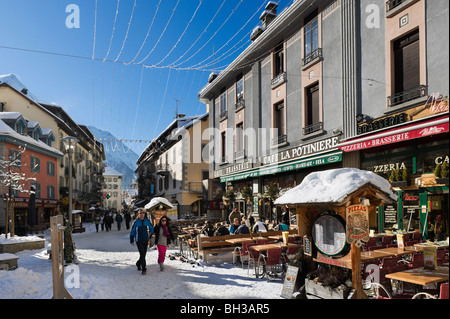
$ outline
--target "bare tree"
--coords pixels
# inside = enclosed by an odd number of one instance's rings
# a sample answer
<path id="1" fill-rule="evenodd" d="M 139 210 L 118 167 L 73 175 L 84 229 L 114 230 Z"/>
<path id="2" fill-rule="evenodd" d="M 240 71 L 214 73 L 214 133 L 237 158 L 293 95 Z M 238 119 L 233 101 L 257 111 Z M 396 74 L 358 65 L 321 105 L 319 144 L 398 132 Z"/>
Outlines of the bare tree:
<path id="1" fill-rule="evenodd" d="M 8 235 L 8 229 L 10 226 L 11 237 L 14 237 L 14 208 L 12 204 L 13 200 L 13 193 L 15 192 L 30 193 L 30 187 L 26 188 L 28 182 L 37 180 L 32 177 L 27 177 L 25 173 L 21 173 L 22 162 L 21 158 L 27 148 L 19 146 L 19 151 L 11 153 L 6 157 L 0 157 L 0 180 L 6 189 L 6 206 L 5 223 L 6 227 L 5 232 L 5 239 Z"/>

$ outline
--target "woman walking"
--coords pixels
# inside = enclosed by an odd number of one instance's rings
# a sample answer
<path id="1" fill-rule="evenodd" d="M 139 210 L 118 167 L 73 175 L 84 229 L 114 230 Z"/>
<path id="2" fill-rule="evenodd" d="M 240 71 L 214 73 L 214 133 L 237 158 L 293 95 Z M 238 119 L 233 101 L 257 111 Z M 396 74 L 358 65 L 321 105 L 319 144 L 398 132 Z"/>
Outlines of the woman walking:
<path id="1" fill-rule="evenodd" d="M 164 267 L 165 255 L 168 245 L 174 240 L 174 237 L 170 226 L 167 217 L 163 216 L 155 227 L 154 229 L 155 239 L 155 243 L 157 247 L 158 253 L 158 263 L 162 272 L 166 269 Z"/>

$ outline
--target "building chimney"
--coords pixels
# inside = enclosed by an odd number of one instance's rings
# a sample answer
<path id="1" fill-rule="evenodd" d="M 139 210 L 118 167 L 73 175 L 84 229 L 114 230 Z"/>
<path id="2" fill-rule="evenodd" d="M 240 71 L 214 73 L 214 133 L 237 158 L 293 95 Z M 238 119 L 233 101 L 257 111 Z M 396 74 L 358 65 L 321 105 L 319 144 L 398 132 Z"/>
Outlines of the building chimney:
<path id="1" fill-rule="evenodd" d="M 273 1 L 269 1 L 265 8 L 265 11 L 261 14 L 260 19 L 262 23 L 263 28 L 267 28 L 268 25 L 276 18 L 277 14 L 277 9 L 278 5 L 277 3 Z"/>

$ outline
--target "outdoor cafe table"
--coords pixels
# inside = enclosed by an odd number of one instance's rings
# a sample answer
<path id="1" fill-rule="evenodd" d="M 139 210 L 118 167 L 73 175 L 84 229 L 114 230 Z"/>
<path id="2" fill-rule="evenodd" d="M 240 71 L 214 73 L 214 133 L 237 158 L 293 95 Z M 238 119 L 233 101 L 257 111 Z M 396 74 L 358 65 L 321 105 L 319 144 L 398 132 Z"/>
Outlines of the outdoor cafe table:
<path id="1" fill-rule="evenodd" d="M 274 249 L 279 248 L 285 249 L 289 247 L 294 247 L 299 246 L 299 245 L 291 243 L 286 244 L 282 243 L 275 243 L 271 244 L 266 244 L 256 245 L 251 247 L 252 249 L 260 252 L 264 252 L 270 249 Z"/>
<path id="2" fill-rule="evenodd" d="M 248 237 L 244 238 L 246 237 L 242 238 L 234 238 L 225 240 L 225 242 L 230 243 L 234 245 L 241 244 L 245 242 L 251 242 L 256 240 Z"/>
<path id="3" fill-rule="evenodd" d="M 416 268 L 398 272 L 386 274 L 386 278 L 411 283 L 420 286 L 425 286 L 442 282 L 449 281 L 449 267 L 438 266 L 436 269 L 432 270 L 425 269 L 424 267 Z"/>
<path id="4" fill-rule="evenodd" d="M 277 240 L 281 240 L 283 239 L 283 235 L 273 235 L 266 237 L 269 239 Z M 296 234 L 289 234 L 288 237 L 292 238 L 296 238 L 301 237 L 300 235 Z"/>
<path id="5" fill-rule="evenodd" d="M 361 252 L 361 261 L 365 261 L 382 258 L 386 257 L 390 257 L 395 256 L 393 253 L 385 252 L 380 252 L 379 250 L 375 250 L 373 251 L 369 251 Z"/>

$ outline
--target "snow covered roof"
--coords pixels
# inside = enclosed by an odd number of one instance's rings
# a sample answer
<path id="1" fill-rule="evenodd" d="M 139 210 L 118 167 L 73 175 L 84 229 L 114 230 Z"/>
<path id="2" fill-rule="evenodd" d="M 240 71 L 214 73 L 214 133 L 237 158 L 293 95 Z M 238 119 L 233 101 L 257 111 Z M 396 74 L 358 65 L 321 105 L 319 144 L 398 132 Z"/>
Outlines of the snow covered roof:
<path id="1" fill-rule="evenodd" d="M 4 82 L 5 83 L 6 83 L 18 91 L 21 92 L 29 98 L 35 102 L 38 103 L 40 102 L 38 98 L 32 94 L 31 94 L 27 88 L 18 78 L 15 74 L 8 74 L 4 75 L 0 75 L 0 83 Z M 22 91 L 25 89 L 27 91 Z M 28 93 L 23 93 L 23 92 L 27 92 Z"/>
<path id="2" fill-rule="evenodd" d="M 355 169 L 357 168 L 343 168 L 314 172 L 306 176 L 301 184 L 291 189 L 281 196 L 275 202 L 276 205 L 297 205 L 320 204 L 341 204 L 354 192 L 370 184 L 373 187 L 379 189 L 387 200 L 396 201 L 397 197 L 391 189 L 390 183 L 385 179 L 370 171 Z"/>
<path id="3" fill-rule="evenodd" d="M 148 210 L 150 210 L 160 205 L 162 205 L 166 208 L 173 208 L 173 206 L 166 198 L 162 197 L 155 197 L 147 204 L 146 204 L 144 208 Z"/>
<path id="4" fill-rule="evenodd" d="M 8 137 L 16 141 L 19 141 L 27 146 L 32 147 L 37 147 L 42 150 L 55 154 L 59 157 L 62 157 L 64 154 L 55 148 L 50 146 L 39 140 L 34 139 L 29 136 L 23 135 L 18 133 L 6 124 L 4 121 L 0 119 L 0 137 Z"/>

